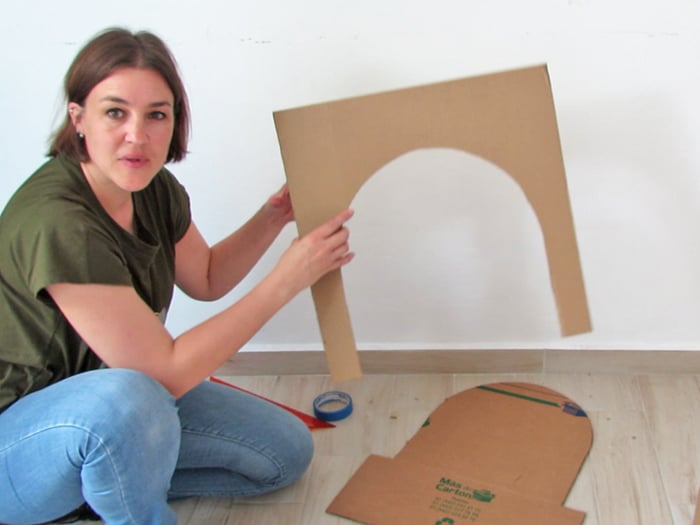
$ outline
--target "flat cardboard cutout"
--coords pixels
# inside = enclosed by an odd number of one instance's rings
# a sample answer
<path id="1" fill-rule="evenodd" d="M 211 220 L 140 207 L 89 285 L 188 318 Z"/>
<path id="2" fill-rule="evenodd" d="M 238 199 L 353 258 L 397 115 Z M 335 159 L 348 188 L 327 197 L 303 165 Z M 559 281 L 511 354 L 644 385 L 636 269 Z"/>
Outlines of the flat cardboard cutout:
<path id="1" fill-rule="evenodd" d="M 467 525 L 581 525 L 586 514 L 562 506 L 592 446 L 592 427 L 589 419 L 581 408 L 562 394 L 538 385 L 525 383 L 494 383 L 467 390 L 449 398 L 432 413 L 423 426 L 394 458 L 371 455 L 359 468 L 326 510 L 330 513 L 363 523 L 378 525 L 409 523 Z"/>
<path id="2" fill-rule="evenodd" d="M 543 234 L 562 335 L 571 335 L 590 331 L 591 327 L 568 193 L 549 78 L 546 65 L 528 68 L 274 112 L 274 118 L 299 233 L 304 235 L 326 220 L 348 207 L 364 182 L 383 166 L 403 154 L 420 148 L 452 148 L 480 156 L 504 170 L 519 184 L 537 216 Z M 362 376 L 339 269 L 327 275 L 311 288 L 331 374 L 337 382 Z"/>

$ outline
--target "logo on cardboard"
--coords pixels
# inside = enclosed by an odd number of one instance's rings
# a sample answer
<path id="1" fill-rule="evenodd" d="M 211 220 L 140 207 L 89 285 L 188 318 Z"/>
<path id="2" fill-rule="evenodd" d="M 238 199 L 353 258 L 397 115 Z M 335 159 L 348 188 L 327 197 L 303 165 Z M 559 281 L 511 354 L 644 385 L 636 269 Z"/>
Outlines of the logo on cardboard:
<path id="1" fill-rule="evenodd" d="M 446 517 L 436 522 L 435 525 L 454 525 L 455 523 L 453 519 L 449 518 Z"/>
<path id="2" fill-rule="evenodd" d="M 487 489 L 473 489 L 449 478 L 442 477 L 436 486 L 436 490 L 459 497 L 476 500 L 487 503 L 491 502 L 496 496 L 494 493 Z"/>

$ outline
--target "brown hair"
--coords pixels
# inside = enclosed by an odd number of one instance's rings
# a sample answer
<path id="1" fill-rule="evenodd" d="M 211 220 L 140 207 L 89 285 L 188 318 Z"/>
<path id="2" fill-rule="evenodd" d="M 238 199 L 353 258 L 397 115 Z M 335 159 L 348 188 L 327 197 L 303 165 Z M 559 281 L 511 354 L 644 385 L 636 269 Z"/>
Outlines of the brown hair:
<path id="1" fill-rule="evenodd" d="M 142 31 L 134 33 L 120 28 L 111 28 L 97 35 L 85 45 L 75 58 L 64 78 L 64 92 L 67 103 L 73 102 L 83 106 L 88 95 L 95 86 L 118 69 L 124 67 L 134 67 L 150 69 L 160 74 L 169 86 L 174 98 L 174 128 L 166 162 L 182 160 L 186 156 L 190 125 L 189 107 L 186 93 L 174 57 L 161 39 L 150 32 Z M 83 140 L 78 136 L 68 115 L 66 115 L 64 122 L 54 134 L 48 154 L 53 157 L 64 153 L 78 161 L 88 161 L 89 157 Z"/>

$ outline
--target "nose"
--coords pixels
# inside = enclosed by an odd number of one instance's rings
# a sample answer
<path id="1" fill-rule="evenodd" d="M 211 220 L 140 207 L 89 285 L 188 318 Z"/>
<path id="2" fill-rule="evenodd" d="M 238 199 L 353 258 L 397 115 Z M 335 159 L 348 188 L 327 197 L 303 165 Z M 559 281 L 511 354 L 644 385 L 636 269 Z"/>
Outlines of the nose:
<path id="1" fill-rule="evenodd" d="M 128 121 L 126 132 L 126 141 L 133 144 L 145 144 L 148 139 L 145 120 L 137 117 L 134 117 Z"/>

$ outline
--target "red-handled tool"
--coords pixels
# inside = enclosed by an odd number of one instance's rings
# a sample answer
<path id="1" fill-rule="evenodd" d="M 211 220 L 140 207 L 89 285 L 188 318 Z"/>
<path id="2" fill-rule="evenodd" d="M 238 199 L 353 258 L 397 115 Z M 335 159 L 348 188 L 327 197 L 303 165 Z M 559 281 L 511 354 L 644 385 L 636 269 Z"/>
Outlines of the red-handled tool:
<path id="1" fill-rule="evenodd" d="M 210 380 L 213 382 L 227 386 L 257 397 L 276 405 L 286 410 L 295 415 L 305 423 L 310 430 L 314 430 L 326 428 L 335 428 L 334 424 L 322 420 L 280 403 L 247 390 L 222 380 L 211 375 Z"/>

